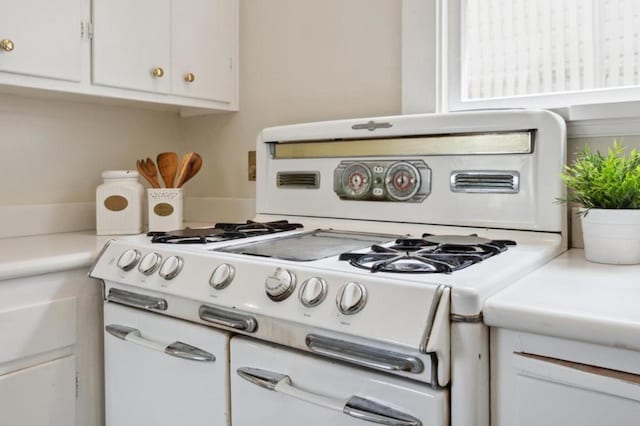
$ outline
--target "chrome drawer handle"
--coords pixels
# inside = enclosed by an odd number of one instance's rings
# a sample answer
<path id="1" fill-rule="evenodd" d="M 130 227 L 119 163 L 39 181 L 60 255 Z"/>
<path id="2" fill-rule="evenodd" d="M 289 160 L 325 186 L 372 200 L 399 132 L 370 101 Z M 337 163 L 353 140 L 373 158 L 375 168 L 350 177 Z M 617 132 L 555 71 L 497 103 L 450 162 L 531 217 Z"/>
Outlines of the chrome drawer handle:
<path id="1" fill-rule="evenodd" d="M 340 340 L 317 335 L 309 334 L 305 340 L 307 346 L 312 352 L 336 359 L 367 367 L 389 371 L 405 371 L 417 374 L 421 373 L 424 369 L 424 363 L 418 358 L 413 356 Z"/>
<path id="2" fill-rule="evenodd" d="M 422 422 L 415 417 L 379 403 L 353 395 L 347 401 L 330 397 L 303 390 L 294 386 L 290 377 L 283 374 L 255 368 L 243 367 L 237 370 L 238 375 L 251 383 L 269 390 L 284 394 L 299 400 L 335 411 L 341 412 L 352 417 L 373 423 L 394 426 L 422 426 Z"/>
<path id="3" fill-rule="evenodd" d="M 163 299 L 122 290 L 111 288 L 107 297 L 108 301 L 117 303 L 137 308 L 149 310 L 158 310 L 163 311 L 167 310 L 167 301 Z"/>
<path id="4" fill-rule="evenodd" d="M 256 319 L 252 316 L 225 309 L 208 306 L 201 306 L 199 310 L 199 317 L 204 321 L 241 331 L 252 333 L 256 331 L 258 326 Z"/>
<path id="5" fill-rule="evenodd" d="M 105 326 L 105 330 L 110 334 L 122 340 L 130 342 L 156 351 L 163 352 L 168 355 L 179 358 L 193 361 L 208 362 L 215 362 L 215 355 L 191 345 L 177 341 L 168 345 L 164 345 L 144 338 L 140 330 L 126 326 L 114 324 Z"/>

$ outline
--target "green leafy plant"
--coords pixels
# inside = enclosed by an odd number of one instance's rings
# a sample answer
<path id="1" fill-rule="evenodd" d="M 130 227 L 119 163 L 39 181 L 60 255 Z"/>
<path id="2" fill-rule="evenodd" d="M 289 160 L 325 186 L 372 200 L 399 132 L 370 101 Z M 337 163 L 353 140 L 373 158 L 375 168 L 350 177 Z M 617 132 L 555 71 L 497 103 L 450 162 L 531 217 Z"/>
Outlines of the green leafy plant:
<path id="1" fill-rule="evenodd" d="M 565 166 L 565 172 L 560 176 L 570 190 L 567 198 L 559 201 L 570 202 L 577 202 L 587 209 L 593 208 L 606 209 L 640 209 L 640 152 L 634 149 L 626 157 L 623 143 L 614 139 L 613 146 L 608 151 L 608 155 L 604 155 L 599 152 L 594 153 L 587 147 L 578 154 L 576 159 L 571 166 Z"/>

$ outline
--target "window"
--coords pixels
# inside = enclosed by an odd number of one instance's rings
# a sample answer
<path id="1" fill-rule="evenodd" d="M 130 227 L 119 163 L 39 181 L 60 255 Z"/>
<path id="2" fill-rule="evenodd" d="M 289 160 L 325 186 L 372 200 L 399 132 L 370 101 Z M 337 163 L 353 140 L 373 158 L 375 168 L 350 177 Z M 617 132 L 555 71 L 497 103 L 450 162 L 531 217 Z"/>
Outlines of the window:
<path id="1" fill-rule="evenodd" d="M 537 107 L 552 108 L 576 105 L 640 100 L 640 1 L 634 0 L 453 0 L 445 3 L 448 41 L 445 48 L 447 69 L 446 96 L 448 110 L 457 110 L 494 107 Z"/>

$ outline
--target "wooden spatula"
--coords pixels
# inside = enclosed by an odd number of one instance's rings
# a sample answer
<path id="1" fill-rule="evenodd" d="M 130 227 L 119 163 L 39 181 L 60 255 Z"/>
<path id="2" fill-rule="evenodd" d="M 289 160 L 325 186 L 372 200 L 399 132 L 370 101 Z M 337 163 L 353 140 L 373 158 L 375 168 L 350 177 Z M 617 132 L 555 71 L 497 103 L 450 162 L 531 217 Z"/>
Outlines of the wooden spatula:
<path id="1" fill-rule="evenodd" d="M 178 155 L 174 152 L 164 152 L 157 155 L 157 165 L 161 176 L 165 184 L 166 188 L 173 188 L 175 179 L 177 173 L 178 165 Z"/>
<path id="2" fill-rule="evenodd" d="M 142 176 L 148 181 L 152 188 L 159 188 L 160 186 L 158 181 L 156 177 L 155 164 L 150 175 L 149 170 L 150 169 L 145 160 L 137 160 L 136 163 L 137 169 Z M 146 159 L 153 163 L 150 159 Z"/>
<path id="3" fill-rule="evenodd" d="M 200 169 L 202 165 L 202 159 L 200 155 L 194 152 L 191 152 L 184 155 L 181 162 L 177 179 L 176 188 L 180 188 L 197 173 Z"/>

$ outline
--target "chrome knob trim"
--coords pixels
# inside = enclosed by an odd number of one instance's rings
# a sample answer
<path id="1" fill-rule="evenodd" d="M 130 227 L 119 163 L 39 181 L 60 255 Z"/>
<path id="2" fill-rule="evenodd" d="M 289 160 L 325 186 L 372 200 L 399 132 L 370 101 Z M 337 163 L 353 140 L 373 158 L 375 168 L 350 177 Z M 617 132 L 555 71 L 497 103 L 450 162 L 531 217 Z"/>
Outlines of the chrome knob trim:
<path id="1" fill-rule="evenodd" d="M 124 271 L 129 271 L 134 268 L 140 259 L 140 251 L 133 249 L 129 249 L 122 253 L 117 262 L 117 266 Z"/>
<path id="2" fill-rule="evenodd" d="M 326 298 L 327 292 L 327 284 L 323 279 L 316 277 L 311 277 L 303 282 L 299 291 L 299 297 L 302 304 L 307 307 L 313 307 L 318 305 Z"/>
<path id="3" fill-rule="evenodd" d="M 159 275 L 166 280 L 170 280 L 176 277 L 181 271 L 183 266 L 183 261 L 181 257 L 175 256 L 171 256 L 167 258 L 162 264 L 159 271 Z"/>
<path id="4" fill-rule="evenodd" d="M 350 282 L 340 288 L 337 297 L 336 304 L 340 312 L 345 315 L 352 315 L 362 310 L 367 302 L 367 292 L 364 286 L 355 282 Z"/>
<path id="5" fill-rule="evenodd" d="M 162 261 L 162 256 L 156 253 L 152 252 L 145 255 L 140 261 L 138 265 L 138 270 L 145 275 L 151 275 L 159 268 Z"/>
<path id="6" fill-rule="evenodd" d="M 14 50 L 15 46 L 13 41 L 9 39 L 2 39 L 4 40 L 0 40 L 0 49 L 7 52 L 10 52 Z"/>
<path id="7" fill-rule="evenodd" d="M 289 297 L 295 289 L 296 285 L 296 278 L 294 274 L 287 270 L 282 268 L 277 268 L 265 281 L 265 290 L 268 297 L 274 301 L 282 301 Z"/>
<path id="8" fill-rule="evenodd" d="M 231 265 L 224 263 L 215 268 L 210 278 L 209 282 L 210 286 L 215 289 L 220 290 L 225 288 L 231 283 L 235 276 L 235 268 Z"/>

